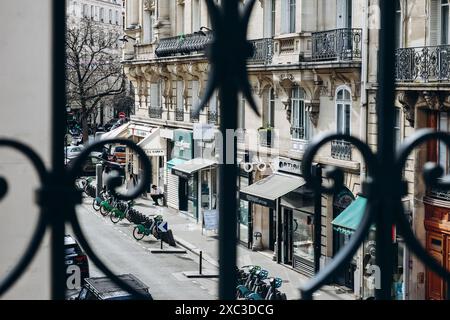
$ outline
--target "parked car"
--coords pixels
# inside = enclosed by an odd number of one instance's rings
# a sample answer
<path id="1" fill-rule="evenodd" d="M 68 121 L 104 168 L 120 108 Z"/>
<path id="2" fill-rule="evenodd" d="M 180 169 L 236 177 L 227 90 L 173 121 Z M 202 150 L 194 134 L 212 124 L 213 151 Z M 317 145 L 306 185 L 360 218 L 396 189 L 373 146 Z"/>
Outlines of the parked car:
<path id="1" fill-rule="evenodd" d="M 81 171 L 80 175 L 88 176 L 92 176 L 95 175 L 96 171 L 96 165 L 102 162 L 101 153 L 99 152 L 92 152 L 88 157 L 86 161 L 83 163 L 82 168 L 82 173 Z M 75 159 L 71 159 L 67 164 L 69 166 L 73 165 L 73 163 Z"/>
<path id="2" fill-rule="evenodd" d="M 81 290 L 77 296 L 72 299 L 76 300 L 130 300 L 136 298 L 132 295 L 122 289 L 107 277 L 94 277 L 85 279 Z M 129 285 L 134 289 L 143 295 L 145 300 L 153 300 L 148 288 L 149 287 L 132 274 L 125 274 L 117 276 Z"/>
<path id="3" fill-rule="evenodd" d="M 70 235 L 65 235 L 64 242 L 65 264 L 68 269 L 71 266 L 78 266 L 80 271 L 81 283 L 82 283 L 84 279 L 90 277 L 89 270 L 89 265 L 87 256 L 81 248 L 75 239 Z M 69 277 L 73 272 L 66 272 L 66 277 Z"/>
<path id="4" fill-rule="evenodd" d="M 115 161 L 122 164 L 126 162 L 126 146 L 122 145 L 118 145 L 120 146 L 115 146 L 112 153 L 115 157 Z"/>

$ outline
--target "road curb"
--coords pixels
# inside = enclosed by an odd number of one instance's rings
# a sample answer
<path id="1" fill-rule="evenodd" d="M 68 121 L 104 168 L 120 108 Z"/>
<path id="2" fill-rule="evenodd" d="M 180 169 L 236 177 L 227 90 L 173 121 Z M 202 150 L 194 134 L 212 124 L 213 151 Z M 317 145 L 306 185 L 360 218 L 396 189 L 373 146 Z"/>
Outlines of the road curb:
<path id="1" fill-rule="evenodd" d="M 183 239 L 180 238 L 176 236 L 174 236 L 175 242 L 189 251 L 193 253 L 198 256 L 200 256 L 200 249 L 199 249 L 192 244 Z M 213 258 L 203 252 L 202 255 L 203 260 L 208 262 L 210 264 L 218 268 L 219 266 L 218 262 Z"/>

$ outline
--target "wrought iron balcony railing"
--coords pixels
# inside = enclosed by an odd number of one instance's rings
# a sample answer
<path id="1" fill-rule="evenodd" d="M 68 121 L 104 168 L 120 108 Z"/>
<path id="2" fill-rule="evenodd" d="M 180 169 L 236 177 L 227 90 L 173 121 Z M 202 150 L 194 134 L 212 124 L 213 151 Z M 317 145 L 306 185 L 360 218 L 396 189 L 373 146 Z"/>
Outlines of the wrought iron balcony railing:
<path id="1" fill-rule="evenodd" d="M 203 33 L 195 33 L 166 38 L 161 39 L 155 51 L 156 57 L 164 57 L 178 55 L 185 55 L 197 52 L 203 52 L 212 39 L 212 32 L 205 32 Z"/>
<path id="2" fill-rule="evenodd" d="M 209 110 L 207 115 L 208 119 L 208 123 L 213 124 L 217 124 L 218 122 L 218 115 L 217 111 L 213 110 Z"/>
<path id="3" fill-rule="evenodd" d="M 306 139 L 305 135 L 305 131 L 303 127 L 291 127 L 290 130 L 291 135 L 292 139 L 301 140 L 302 140 Z"/>
<path id="4" fill-rule="evenodd" d="M 184 121 L 184 110 L 180 109 L 175 109 L 175 120 L 178 121 Z"/>
<path id="5" fill-rule="evenodd" d="M 273 47 L 273 43 L 274 43 L 272 38 L 264 38 L 258 39 L 248 41 L 253 45 L 254 51 L 253 56 L 248 59 L 248 64 L 255 65 L 261 64 L 268 65 L 272 63 L 273 51 L 274 53 Z"/>
<path id="6" fill-rule="evenodd" d="M 159 107 L 160 108 L 155 107 L 151 107 L 147 110 L 149 110 L 149 117 L 152 118 L 157 119 L 161 119 L 162 117 L 163 109 Z"/>
<path id="7" fill-rule="evenodd" d="M 195 113 L 192 109 L 190 112 L 190 120 L 192 123 L 197 122 L 199 122 L 199 118 L 200 114 L 195 114 Z"/>
<path id="8" fill-rule="evenodd" d="M 450 80 L 450 69 L 449 65 L 450 59 L 450 45 L 442 45 L 440 46 L 414 47 L 412 48 L 398 48 L 395 53 L 396 60 L 395 77 L 397 82 L 423 82 L 448 81 Z"/>
<path id="9" fill-rule="evenodd" d="M 342 28 L 344 29 L 338 29 L 312 33 L 312 61 L 333 60 L 357 60 L 361 59 L 361 51 L 362 29 Z"/>
<path id="10" fill-rule="evenodd" d="M 352 147 L 350 143 L 346 141 L 340 140 L 333 140 L 335 141 L 331 141 L 331 157 L 335 159 L 351 161 L 352 159 Z"/>

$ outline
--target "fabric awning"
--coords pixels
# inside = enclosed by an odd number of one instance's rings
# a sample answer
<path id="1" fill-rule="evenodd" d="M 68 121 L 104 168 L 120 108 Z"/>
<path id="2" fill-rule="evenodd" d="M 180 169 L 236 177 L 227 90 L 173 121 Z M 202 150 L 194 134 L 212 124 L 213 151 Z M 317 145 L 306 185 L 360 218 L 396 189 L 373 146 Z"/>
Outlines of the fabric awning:
<path id="1" fill-rule="evenodd" d="M 126 123 L 106 133 L 101 136 L 101 140 L 111 139 L 120 138 L 125 138 L 128 130 L 129 124 L 130 123 Z"/>
<path id="2" fill-rule="evenodd" d="M 165 155 L 165 151 L 161 143 L 160 132 L 160 128 L 156 128 L 150 132 L 144 139 L 137 144 L 137 146 L 141 147 L 146 153 L 149 156 L 163 156 Z"/>
<path id="3" fill-rule="evenodd" d="M 217 162 L 218 161 L 201 158 L 195 158 L 193 159 L 185 162 L 172 168 L 172 174 L 176 175 L 183 178 L 187 179 L 194 173 L 205 168 L 213 166 L 217 164 Z"/>
<path id="4" fill-rule="evenodd" d="M 139 137 L 145 137 L 155 128 L 149 126 L 139 125 L 135 123 L 131 123 L 128 129 L 128 137 L 134 136 Z"/>
<path id="5" fill-rule="evenodd" d="M 295 176 L 276 173 L 240 190 L 240 198 L 243 200 L 250 201 L 254 203 L 269 207 L 275 207 L 277 199 L 306 184 L 303 178 Z"/>
<path id="6" fill-rule="evenodd" d="M 171 170 L 174 166 L 175 166 L 183 163 L 187 161 L 186 160 L 178 158 L 175 158 L 171 159 L 171 160 L 167 162 L 167 168 L 170 172 Z"/>
<path id="7" fill-rule="evenodd" d="M 341 233 L 349 235 L 353 233 L 358 227 L 360 223 L 365 212 L 367 202 L 366 198 L 362 196 L 358 196 L 354 201 L 335 218 L 332 222 L 333 228 L 337 231 Z"/>

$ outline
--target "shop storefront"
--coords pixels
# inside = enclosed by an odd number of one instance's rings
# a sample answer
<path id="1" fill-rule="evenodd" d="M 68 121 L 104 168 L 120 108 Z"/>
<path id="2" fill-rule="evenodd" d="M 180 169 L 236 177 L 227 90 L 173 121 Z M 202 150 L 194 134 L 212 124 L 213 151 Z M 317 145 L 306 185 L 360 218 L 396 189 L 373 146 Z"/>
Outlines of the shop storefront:
<path id="1" fill-rule="evenodd" d="M 193 217 L 199 222 L 203 222 L 203 212 L 206 210 L 215 210 L 217 205 L 217 180 L 216 161 L 200 158 L 195 158 L 178 165 L 177 165 L 172 168 L 172 174 L 179 177 L 180 191 L 180 210 L 185 210 L 188 215 Z M 187 196 L 183 197 L 183 192 Z"/>
<path id="2" fill-rule="evenodd" d="M 376 264 L 376 257 L 375 226 L 372 226 L 369 233 L 358 252 L 362 256 L 358 259 L 356 256 L 353 263 L 355 266 L 353 270 L 347 267 L 348 277 L 354 277 L 353 284 L 360 284 L 360 288 L 355 288 L 362 299 L 369 299 L 375 297 L 375 291 L 380 282 L 380 271 Z M 332 221 L 333 229 L 343 235 L 347 241 L 358 227 L 366 209 L 367 204 L 367 200 L 363 195 L 358 195 L 356 199 Z M 394 227 L 392 230 L 392 239 L 394 246 L 394 254 L 393 261 L 395 262 L 392 289 L 392 298 L 396 300 L 401 300 L 405 299 L 405 280 L 404 267 L 408 262 L 403 239 L 397 235 Z M 360 274 L 353 271 L 357 268 L 361 270 Z"/>
<path id="3" fill-rule="evenodd" d="M 445 268 L 450 271 L 450 205 L 448 201 L 428 198 L 424 200 L 425 204 L 425 223 L 424 221 L 426 232 L 426 251 L 432 256 Z M 429 269 L 426 270 L 426 299 L 433 300 L 444 300 L 450 298 L 450 288 L 448 288 L 444 280 Z"/>
<path id="4" fill-rule="evenodd" d="M 166 151 L 165 140 L 160 138 L 160 129 L 156 128 L 150 133 L 140 142 L 137 145 L 142 148 L 147 155 L 150 161 L 151 167 L 151 181 L 150 185 L 157 185 L 159 188 L 164 189 L 164 165 L 167 161 L 166 156 Z"/>
<path id="5" fill-rule="evenodd" d="M 252 206 L 250 202 L 242 199 L 239 200 L 238 224 L 237 229 L 239 242 L 248 248 L 252 247 L 253 222 L 252 219 Z M 252 173 L 240 170 L 238 185 L 239 189 L 240 190 L 252 184 Z"/>
<path id="6" fill-rule="evenodd" d="M 167 163 L 166 170 L 167 168 L 167 203 L 169 207 L 188 213 L 188 196 L 189 186 L 193 189 L 197 182 L 195 181 L 196 177 L 194 176 L 186 180 L 172 173 L 173 168 L 186 162 L 192 159 L 193 155 L 192 137 L 193 137 L 192 131 L 180 129 L 172 130 L 172 147 L 171 158 Z M 190 212 L 195 217 L 197 213 L 195 209 Z M 195 193 L 191 191 L 190 194 Z"/>

